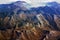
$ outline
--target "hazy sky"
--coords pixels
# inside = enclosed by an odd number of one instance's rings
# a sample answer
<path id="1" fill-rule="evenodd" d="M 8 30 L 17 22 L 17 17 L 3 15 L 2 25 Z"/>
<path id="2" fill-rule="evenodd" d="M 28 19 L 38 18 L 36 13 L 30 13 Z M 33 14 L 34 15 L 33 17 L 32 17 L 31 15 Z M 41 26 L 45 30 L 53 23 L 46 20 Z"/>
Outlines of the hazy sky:
<path id="1" fill-rule="evenodd" d="M 24 1 L 34 6 L 38 6 L 42 4 L 47 2 L 51 2 L 55 1 L 59 3 L 60 3 L 60 0 L 0 0 L 0 4 L 4 4 L 13 2 L 18 1 Z"/>
<path id="2" fill-rule="evenodd" d="M 14 2 L 18 0 L 0 0 L 0 4 L 4 4 Z"/>
<path id="3" fill-rule="evenodd" d="M 52 2 L 53 1 L 60 2 L 60 0 L 0 0 L 0 4 L 4 3 L 8 3 L 18 1 L 25 1 L 29 3 L 34 3 L 45 2 Z"/>

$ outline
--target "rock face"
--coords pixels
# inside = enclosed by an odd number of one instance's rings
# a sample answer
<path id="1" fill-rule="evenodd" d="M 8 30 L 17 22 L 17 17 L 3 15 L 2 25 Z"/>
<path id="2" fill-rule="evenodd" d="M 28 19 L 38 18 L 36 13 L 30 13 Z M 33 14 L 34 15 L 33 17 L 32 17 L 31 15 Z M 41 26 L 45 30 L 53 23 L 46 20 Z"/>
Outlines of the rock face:
<path id="1" fill-rule="evenodd" d="M 44 27 L 48 27 L 55 30 L 60 30 L 59 26 L 60 27 L 60 25 L 58 24 L 60 24 L 59 20 L 59 18 L 60 20 L 59 15 L 53 15 L 53 18 L 52 15 L 48 14 L 44 16 L 43 14 L 38 14 L 37 17 L 41 24 L 41 27 L 42 25 L 44 29 Z M 46 20 L 46 18 L 47 18 L 47 19 Z"/>
<path id="2" fill-rule="evenodd" d="M 54 19 L 56 23 L 58 28 L 60 29 L 60 21 L 59 23 L 60 19 L 60 15 L 54 15 Z"/>
<path id="3" fill-rule="evenodd" d="M 49 3 L 45 6 L 44 7 L 32 8 L 28 10 L 29 9 L 25 8 L 27 7 L 22 4 L 26 2 L 18 2 L 20 1 L 10 4 L 4 4 L 0 5 L 0 40 L 60 40 L 60 5 L 59 7 L 60 4 L 56 3 L 57 2 Z M 5 9 L 6 10 L 3 9 L 4 7 Z M 49 6 L 50 5 L 52 6 Z"/>

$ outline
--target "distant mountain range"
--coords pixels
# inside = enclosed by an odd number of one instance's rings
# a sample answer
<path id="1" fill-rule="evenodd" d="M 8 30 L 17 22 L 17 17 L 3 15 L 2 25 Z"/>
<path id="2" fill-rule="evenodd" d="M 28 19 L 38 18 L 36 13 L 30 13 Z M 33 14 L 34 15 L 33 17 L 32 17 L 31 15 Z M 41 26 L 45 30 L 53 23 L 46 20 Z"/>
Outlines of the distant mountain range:
<path id="1" fill-rule="evenodd" d="M 20 11 L 27 11 L 27 10 L 31 12 L 32 11 L 36 11 L 38 13 L 42 12 L 46 13 L 55 14 L 59 14 L 60 12 L 60 4 L 59 4 L 55 2 L 47 3 L 46 6 L 39 7 L 35 8 L 34 7 L 29 9 L 26 7 L 30 5 L 23 1 L 18 1 L 10 4 L 0 4 L 0 13 L 4 13 L 2 12 L 6 13 L 7 11 L 7 16 L 10 12 L 11 13 L 15 11 L 17 11 L 17 13 Z"/>
<path id="2" fill-rule="evenodd" d="M 20 11 L 31 11 L 29 12 L 34 11 L 36 11 L 38 13 L 42 12 L 46 13 L 55 14 L 59 14 L 60 12 L 60 4 L 59 4 L 55 2 L 47 3 L 46 6 L 39 7 L 35 8 L 34 7 L 29 9 L 26 7 L 30 5 L 29 4 L 23 1 L 18 1 L 10 4 L 0 4 L 0 13 L 4 13 L 2 12 L 6 13 L 7 11 L 7 14 L 11 13 L 15 11 L 17 11 L 17 13 Z"/>

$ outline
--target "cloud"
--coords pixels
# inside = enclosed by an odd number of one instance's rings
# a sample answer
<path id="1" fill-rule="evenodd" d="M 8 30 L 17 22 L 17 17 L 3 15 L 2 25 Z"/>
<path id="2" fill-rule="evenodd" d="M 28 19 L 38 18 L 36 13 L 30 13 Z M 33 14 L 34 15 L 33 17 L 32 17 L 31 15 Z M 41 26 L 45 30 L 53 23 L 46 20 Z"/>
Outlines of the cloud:
<path id="1" fill-rule="evenodd" d="M 32 5 L 32 7 L 44 6 L 45 6 L 47 2 L 53 2 L 55 0 L 30 0 L 30 2 L 27 2 Z"/>
<path id="2" fill-rule="evenodd" d="M 32 8 L 33 7 L 44 6 L 46 6 L 44 5 L 48 2 L 56 2 L 60 3 L 60 0 L 22 0 L 20 1 L 24 1 L 30 4 Z"/>
<path id="3" fill-rule="evenodd" d="M 35 4 L 33 3 L 45 2 L 54 1 L 52 0 L 0 0 L 0 4 L 4 4 L 13 2 L 18 1 L 26 1 L 24 2 Z M 58 0 L 57 2 L 59 2 Z"/>
<path id="4" fill-rule="evenodd" d="M 51 2 L 55 1 L 59 3 L 60 3 L 60 0 L 0 0 L 0 4 L 7 3 L 18 1 L 24 1 L 28 3 L 35 4 L 45 2 Z"/>
<path id="5" fill-rule="evenodd" d="M 60 3 L 60 0 L 54 0 L 59 3 Z"/>
<path id="6" fill-rule="evenodd" d="M 5 4 L 17 1 L 18 0 L 0 0 L 0 4 Z"/>
<path id="7" fill-rule="evenodd" d="M 33 7 L 44 6 L 45 6 L 45 3 L 50 2 L 55 2 L 53 1 L 60 3 L 60 0 L 0 0 L 0 4 L 5 4 L 17 1 L 24 1 L 30 4 L 32 8 Z"/>

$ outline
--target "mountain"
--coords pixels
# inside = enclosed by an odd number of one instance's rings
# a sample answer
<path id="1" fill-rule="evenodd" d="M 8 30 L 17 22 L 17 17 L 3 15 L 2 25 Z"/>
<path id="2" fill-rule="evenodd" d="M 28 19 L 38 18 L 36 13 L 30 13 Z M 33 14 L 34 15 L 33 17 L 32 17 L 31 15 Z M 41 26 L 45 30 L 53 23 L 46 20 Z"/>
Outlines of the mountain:
<path id="1" fill-rule="evenodd" d="M 28 7 L 31 5 L 27 3 L 22 1 L 23 2 L 19 1 L 18 1 L 10 4 L 0 4 L 0 40 L 60 40 L 60 4 L 55 2 L 51 2 L 46 4 L 46 6 L 36 7 Z"/>
<path id="2" fill-rule="evenodd" d="M 22 11 L 23 10 L 27 10 L 27 7 L 23 6 L 28 3 L 24 2 L 25 1 L 18 1 L 10 4 L 0 4 L 0 16 L 1 14 L 0 18 L 1 16 L 4 17 L 1 15 L 8 16 L 9 16 L 13 14 L 19 10 Z"/>
<path id="3" fill-rule="evenodd" d="M 31 8 L 28 7 L 31 5 L 23 1 L 19 1 L 9 4 L 0 4 L 0 13 L 3 13 L 3 11 L 6 15 L 9 15 L 13 13 L 13 12 L 16 13 L 14 12 L 18 13 L 22 11 L 25 12 L 27 12 L 32 13 L 30 12 L 36 11 L 36 13 L 41 13 L 41 12 L 53 14 L 59 14 L 60 13 L 59 9 L 60 11 L 60 4 L 59 4 L 55 2 L 50 3 L 46 3 L 46 6 L 38 7 L 36 8 L 32 7 L 34 8 L 29 7 Z M 50 6 L 49 7 L 49 5 L 50 5 Z M 7 14 L 7 13 L 8 13 L 9 14 Z M 1 14 L 1 15 L 2 15 L 3 14 Z M 28 9 L 28 8 L 29 8 L 29 9 Z"/>
<path id="4" fill-rule="evenodd" d="M 55 6 L 51 5 L 51 6 L 46 5 L 46 6 L 35 8 L 31 8 L 32 11 L 37 11 L 38 13 L 42 13 L 40 12 L 47 14 L 45 13 L 49 14 L 47 13 L 52 14 L 59 14 L 60 13 L 59 9 L 60 11 L 60 6 Z"/>
<path id="5" fill-rule="evenodd" d="M 60 4 L 57 3 L 56 2 L 48 3 L 49 4 L 43 7 L 38 7 L 38 8 L 31 8 L 32 11 L 36 11 L 38 15 L 37 15 L 38 16 L 38 19 L 40 21 L 41 25 L 43 25 L 45 27 L 45 25 L 48 25 L 49 23 L 51 29 L 60 30 L 60 28 L 59 28 L 60 26 L 58 26 L 60 23 L 58 23 L 59 22 L 58 20 L 60 19 L 59 15 L 60 16 L 60 11 L 59 10 L 60 10 Z M 57 17 L 55 17 L 55 14 Z M 41 18 L 43 18 L 42 20 Z M 45 20 L 47 20 L 45 21 Z M 47 23 L 46 22 L 47 21 Z M 39 16 L 38 16 L 39 15 Z M 58 18 L 58 19 L 57 18 Z M 57 19 L 57 20 L 56 19 Z M 56 20 L 56 21 L 55 21 Z M 58 21 L 58 22 L 57 21 Z"/>
<path id="6" fill-rule="evenodd" d="M 21 15 L 24 15 L 24 17 L 21 18 L 24 19 L 24 20 L 28 18 L 31 19 L 31 21 L 33 21 L 34 23 L 38 23 L 39 21 L 38 21 L 37 17 L 36 17 L 38 14 L 41 14 L 44 17 L 44 19 L 46 19 L 46 21 L 48 21 L 51 27 L 52 26 L 54 29 L 59 30 L 59 28 L 57 27 L 58 24 L 57 25 L 55 19 L 54 19 L 55 17 L 54 17 L 56 14 L 57 16 L 60 15 L 60 11 L 59 11 L 60 10 L 60 4 L 57 3 L 55 2 L 47 3 L 46 6 L 38 7 L 36 9 L 34 6 L 33 8 L 30 8 L 29 9 L 25 5 L 30 5 L 23 1 L 18 1 L 10 4 L 0 4 L 0 17 L 5 18 L 5 17 L 10 17 L 10 20 L 12 16 L 14 16 L 14 19 L 19 20 L 21 16 Z M 49 19 L 49 18 L 51 18 Z M 41 19 L 41 18 L 40 18 Z M 51 20 L 50 20 L 51 19 Z"/>

